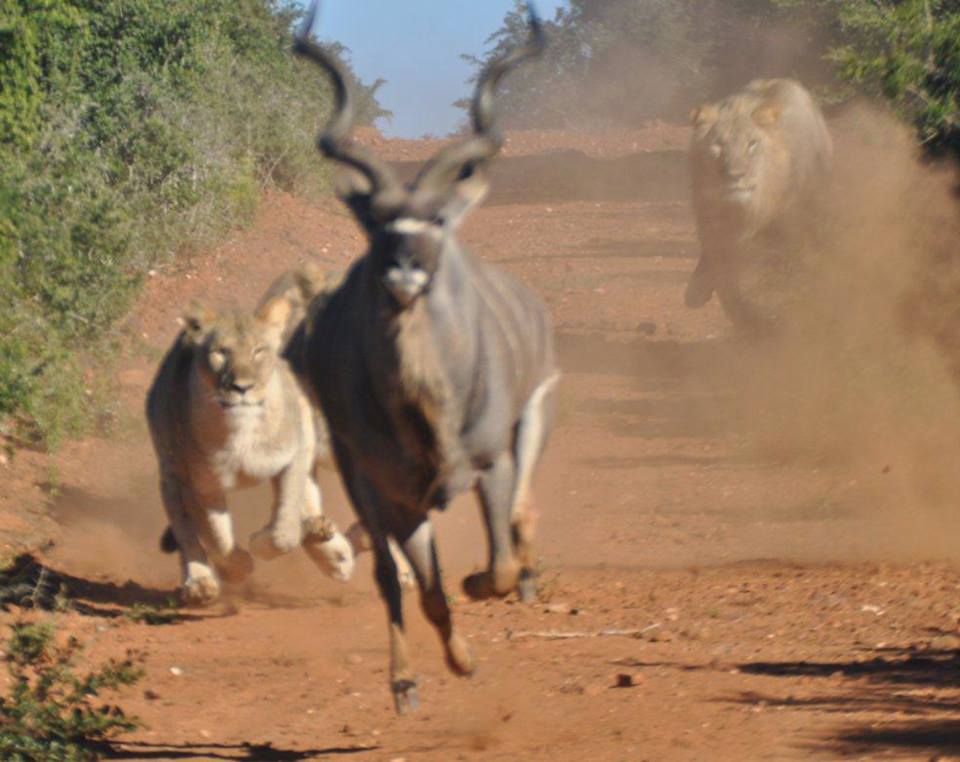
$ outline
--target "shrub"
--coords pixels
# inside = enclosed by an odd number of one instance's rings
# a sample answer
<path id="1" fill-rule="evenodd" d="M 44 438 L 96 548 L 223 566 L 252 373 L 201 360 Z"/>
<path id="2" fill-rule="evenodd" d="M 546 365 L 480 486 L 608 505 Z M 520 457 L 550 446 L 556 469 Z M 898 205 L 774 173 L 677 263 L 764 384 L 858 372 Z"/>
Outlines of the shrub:
<path id="1" fill-rule="evenodd" d="M 293 4 L 271 0 L 7 0 L 0 25 L 0 432 L 15 429 L 19 436 L 52 444 L 86 424 L 88 355 L 129 308 L 147 268 L 185 248 L 199 246 L 249 218 L 265 185 L 290 189 L 317 187 L 324 179 L 312 138 L 330 108 L 329 85 L 320 71 L 290 54 L 290 28 L 299 12 Z M 356 82 L 361 117 L 370 121 L 383 113 L 374 100 L 376 87 Z M 348 51 L 336 46 L 333 52 L 344 59 Z"/>
<path id="2" fill-rule="evenodd" d="M 126 716 L 118 706 L 98 703 L 100 693 L 136 683 L 144 676 L 139 657 L 129 652 L 124 660 L 111 660 L 84 675 L 76 674 L 75 661 L 82 648 L 76 638 L 69 638 L 64 645 L 57 645 L 55 630 L 50 623 L 20 623 L 13 624 L 4 657 L 11 685 L 8 696 L 0 700 L 0 758 L 12 762 L 76 762 L 95 759 L 105 743 L 120 734 L 137 729 L 142 725 L 137 718 Z"/>

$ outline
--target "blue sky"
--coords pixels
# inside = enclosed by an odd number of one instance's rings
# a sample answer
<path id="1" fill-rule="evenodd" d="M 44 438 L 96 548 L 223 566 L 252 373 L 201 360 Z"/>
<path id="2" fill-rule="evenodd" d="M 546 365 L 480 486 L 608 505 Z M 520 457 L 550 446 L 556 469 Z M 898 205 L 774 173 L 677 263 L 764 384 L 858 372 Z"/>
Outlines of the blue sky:
<path id="1" fill-rule="evenodd" d="M 389 136 L 418 137 L 426 133 L 444 135 L 457 126 L 462 114 L 450 104 L 471 92 L 466 82 L 472 69 L 458 57 L 462 53 L 480 54 L 485 49 L 484 40 L 498 28 L 506 12 L 513 7 L 513 0 L 322 0 L 319 17 L 314 31 L 321 40 L 336 40 L 350 48 L 355 69 L 364 81 L 371 82 L 380 76 L 389 81 L 378 92 L 379 101 L 394 112 L 393 121 L 377 124 Z M 549 19 L 566 0 L 538 0 L 536 4 L 542 17 Z"/>

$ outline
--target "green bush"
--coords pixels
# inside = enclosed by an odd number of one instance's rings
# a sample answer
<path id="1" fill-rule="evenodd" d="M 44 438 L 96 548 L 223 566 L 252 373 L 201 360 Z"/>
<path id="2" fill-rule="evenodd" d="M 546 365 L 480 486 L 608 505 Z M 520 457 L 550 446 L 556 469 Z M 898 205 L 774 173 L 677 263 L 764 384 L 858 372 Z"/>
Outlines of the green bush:
<path id="1" fill-rule="evenodd" d="M 323 73 L 289 53 L 290 31 L 299 10 L 276 0 L 4 0 L 0 14 L 0 430 L 52 444 L 90 419 L 83 413 L 89 396 L 82 370 L 91 352 L 127 310 L 147 268 L 189 246 L 199 246 L 249 218 L 266 184 L 294 190 L 322 182 L 321 165 L 313 145 L 314 133 L 329 111 L 330 91 Z M 376 87 L 356 82 L 362 119 L 369 121 L 384 113 L 375 102 Z"/>
<path id="2" fill-rule="evenodd" d="M 10 685 L 8 695 L 0 700 L 0 758 L 9 762 L 77 762 L 99 758 L 98 751 L 112 738 L 142 726 L 137 718 L 126 716 L 118 706 L 97 703 L 101 693 L 137 683 L 144 674 L 137 655 L 129 654 L 122 661 L 112 660 L 83 675 L 75 673 L 75 660 L 82 649 L 79 641 L 72 637 L 63 645 L 56 644 L 54 627 L 48 623 L 20 623 L 13 624 L 4 654 Z"/>

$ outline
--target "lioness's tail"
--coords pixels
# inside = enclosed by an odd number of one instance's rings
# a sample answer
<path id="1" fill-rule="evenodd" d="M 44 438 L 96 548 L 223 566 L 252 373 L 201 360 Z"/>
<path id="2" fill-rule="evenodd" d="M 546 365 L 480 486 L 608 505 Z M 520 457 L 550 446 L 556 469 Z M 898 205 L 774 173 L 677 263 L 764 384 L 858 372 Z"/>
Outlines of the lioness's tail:
<path id="1" fill-rule="evenodd" d="M 169 554 L 176 553 L 179 549 L 179 545 L 174 535 L 172 528 L 167 527 L 161 536 L 159 544 L 162 552 Z"/>

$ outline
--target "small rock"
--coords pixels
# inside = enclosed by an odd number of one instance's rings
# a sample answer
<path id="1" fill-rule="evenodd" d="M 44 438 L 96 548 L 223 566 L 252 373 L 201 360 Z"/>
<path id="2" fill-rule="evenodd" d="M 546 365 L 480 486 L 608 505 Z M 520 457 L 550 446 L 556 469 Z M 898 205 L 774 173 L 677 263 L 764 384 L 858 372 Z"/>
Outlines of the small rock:
<path id="1" fill-rule="evenodd" d="M 642 680 L 642 676 L 638 673 L 625 673 L 617 673 L 615 685 L 618 688 L 628 688 L 637 686 Z"/>
<path id="2" fill-rule="evenodd" d="M 150 689 L 146 689 L 143 694 L 145 699 L 153 701 L 154 700 L 158 700 L 160 697 L 160 695 L 154 691 Z"/>
<path id="3" fill-rule="evenodd" d="M 205 729 L 201 729 L 199 732 L 202 737 L 208 739 L 212 736 L 211 732 Z"/>
<path id="4" fill-rule="evenodd" d="M 175 666 L 171 666 L 169 670 L 170 673 L 175 676 L 180 676 L 183 674 L 183 670 L 179 667 Z"/>
<path id="5" fill-rule="evenodd" d="M 566 614 L 570 614 L 574 609 L 567 603 L 560 602 L 558 603 L 551 604 L 545 607 L 544 611 L 545 613 Z"/>

